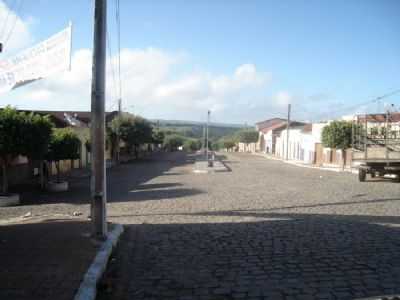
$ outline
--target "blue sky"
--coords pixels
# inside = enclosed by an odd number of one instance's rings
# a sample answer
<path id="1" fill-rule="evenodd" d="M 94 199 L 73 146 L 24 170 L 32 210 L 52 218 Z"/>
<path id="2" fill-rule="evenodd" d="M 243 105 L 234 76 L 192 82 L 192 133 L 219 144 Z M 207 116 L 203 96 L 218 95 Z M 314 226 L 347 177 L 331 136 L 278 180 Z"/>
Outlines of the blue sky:
<path id="1" fill-rule="evenodd" d="M 349 111 L 345 108 L 400 88 L 400 41 L 398 37 L 400 2 L 395 0 L 365 1 L 224 1 L 220 0 L 208 1 L 136 1 L 120 0 L 121 14 L 121 45 L 124 51 L 122 68 L 123 72 L 122 91 L 124 106 L 134 112 L 152 118 L 203 120 L 209 107 L 212 111 L 214 120 L 220 122 L 253 123 L 262 119 L 284 114 L 286 103 L 292 103 L 294 117 L 305 120 L 325 119 L 350 113 L 383 109 L 384 103 L 358 107 Z M 93 1 L 7 0 L 6 4 L 12 8 L 15 3 L 22 1 L 22 10 L 17 12 L 26 30 L 27 38 L 9 51 L 25 47 L 46 38 L 65 27 L 69 20 L 73 20 L 73 74 L 46 79 L 12 92 L 0 101 L 0 105 L 12 104 L 22 108 L 51 109 L 89 109 L 90 103 L 90 69 L 90 50 L 92 46 L 92 25 Z M 116 62 L 115 0 L 109 0 L 109 28 L 114 66 Z M 109 93 L 106 106 L 114 108 L 116 93 L 111 74 L 108 78 Z M 400 93 L 383 101 L 400 106 Z M 80 78 L 73 83 L 69 77 Z"/>

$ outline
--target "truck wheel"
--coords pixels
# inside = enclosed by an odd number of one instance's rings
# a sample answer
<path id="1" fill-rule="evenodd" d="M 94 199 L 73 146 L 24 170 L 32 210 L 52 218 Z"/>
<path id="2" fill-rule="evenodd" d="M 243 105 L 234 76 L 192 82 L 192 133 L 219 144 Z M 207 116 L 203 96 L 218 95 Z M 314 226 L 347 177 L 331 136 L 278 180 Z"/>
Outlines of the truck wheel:
<path id="1" fill-rule="evenodd" d="M 376 174 L 374 171 L 371 173 L 370 172 L 371 178 L 375 178 Z"/>
<path id="2" fill-rule="evenodd" d="M 366 178 L 366 170 L 362 169 L 359 169 L 358 178 L 359 176 L 359 181 L 361 182 L 365 182 Z"/>

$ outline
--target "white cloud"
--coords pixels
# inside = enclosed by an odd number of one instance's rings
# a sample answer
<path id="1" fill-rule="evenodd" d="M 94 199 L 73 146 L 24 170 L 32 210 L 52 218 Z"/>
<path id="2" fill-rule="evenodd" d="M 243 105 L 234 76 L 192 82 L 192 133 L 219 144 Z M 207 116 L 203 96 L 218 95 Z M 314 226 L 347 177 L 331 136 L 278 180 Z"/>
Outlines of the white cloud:
<path id="1" fill-rule="evenodd" d="M 282 107 L 286 106 L 293 101 L 293 96 L 287 91 L 281 91 L 277 93 L 276 94 L 273 98 L 275 102 L 278 106 Z"/>
<path id="2" fill-rule="evenodd" d="M 16 9 L 19 4 L 16 1 L 15 7 L 9 7 L 3 2 L 5 1 L 0 1 L 0 18 L 1 22 L 0 33 L 0 38 L 4 43 L 4 52 L 5 54 L 14 52 L 16 50 L 25 47 L 30 44 L 33 40 L 29 27 L 37 21 L 30 16 L 25 20 L 21 19 L 12 9 Z"/>
<path id="3" fill-rule="evenodd" d="M 215 74 L 208 72 L 193 72 L 183 71 L 188 64 L 185 54 L 179 53 L 172 53 L 153 48 L 145 49 L 124 49 L 121 53 L 121 69 L 123 106 L 127 108 L 133 107 L 135 112 L 150 118 L 192 119 L 196 120 L 203 119 L 203 115 L 210 108 L 213 112 L 214 121 L 241 121 L 245 118 L 249 120 L 246 113 L 251 105 L 257 107 L 257 103 L 264 101 L 260 96 L 269 82 L 271 75 L 265 72 L 260 72 L 254 64 L 243 64 L 238 66 L 229 74 Z M 57 110 L 90 110 L 90 97 L 92 61 L 92 51 L 88 49 L 81 49 L 74 52 L 72 59 L 72 70 L 31 84 L 11 92 L 11 97 L 6 100 L 12 103 L 6 103 L 0 98 L 0 105 L 11 104 L 21 108 Z M 117 65 L 117 57 L 113 57 L 114 75 L 109 60 L 107 64 L 107 80 L 106 109 L 116 109 L 118 90 L 114 83 L 113 77 L 118 78 Z"/>

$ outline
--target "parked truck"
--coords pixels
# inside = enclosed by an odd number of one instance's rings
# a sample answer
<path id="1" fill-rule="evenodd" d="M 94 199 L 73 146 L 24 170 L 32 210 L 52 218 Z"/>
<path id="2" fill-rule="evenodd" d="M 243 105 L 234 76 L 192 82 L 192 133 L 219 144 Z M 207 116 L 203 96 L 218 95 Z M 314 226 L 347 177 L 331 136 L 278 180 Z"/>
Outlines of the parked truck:
<path id="1" fill-rule="evenodd" d="M 376 175 L 382 177 L 389 174 L 394 176 L 395 179 L 400 182 L 400 113 L 388 113 L 382 114 L 366 114 L 356 116 L 353 121 L 352 132 L 352 165 L 358 168 L 359 181 L 364 182 L 368 173 L 373 179 Z"/>

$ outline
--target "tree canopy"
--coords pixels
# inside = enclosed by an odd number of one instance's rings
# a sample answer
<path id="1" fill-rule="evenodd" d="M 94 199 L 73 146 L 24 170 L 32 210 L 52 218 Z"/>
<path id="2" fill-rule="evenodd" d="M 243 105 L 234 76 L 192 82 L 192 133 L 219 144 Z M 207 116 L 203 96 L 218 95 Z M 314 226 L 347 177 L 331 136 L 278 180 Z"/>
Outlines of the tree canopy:
<path id="1" fill-rule="evenodd" d="M 0 162 L 2 166 L 2 176 L 3 180 L 2 187 L 2 192 L 7 195 L 8 192 L 8 168 L 13 159 L 24 152 L 24 136 L 25 114 L 20 112 L 8 106 L 0 111 Z"/>
<path id="2" fill-rule="evenodd" d="M 345 121 L 333 121 L 328 125 L 323 128 L 322 133 L 322 142 L 325 147 L 341 149 L 343 150 L 349 148 L 351 144 L 352 130 L 352 123 Z"/>
<path id="3" fill-rule="evenodd" d="M 116 118 L 111 122 L 110 126 L 110 131 L 112 135 L 118 135 L 125 143 L 129 152 L 133 147 L 136 158 L 138 156 L 137 149 L 140 145 L 153 143 L 153 129 L 150 122 L 143 118 L 139 116 L 127 115 L 123 115 Z"/>
<path id="4" fill-rule="evenodd" d="M 233 148 L 234 146 L 235 148 L 236 142 L 234 138 L 230 138 L 228 137 L 226 138 L 221 139 L 221 144 L 222 148 L 229 149 Z"/>
<path id="5" fill-rule="evenodd" d="M 257 142 L 259 137 L 259 133 L 256 130 L 252 129 L 245 129 L 238 131 L 236 135 L 239 142 L 247 144 L 251 143 L 255 143 Z"/>
<path id="6" fill-rule="evenodd" d="M 48 156 L 50 160 L 55 161 L 70 159 L 79 159 L 79 151 L 81 143 L 77 135 L 74 131 L 69 128 L 61 128 L 59 129 L 54 129 L 53 132 L 50 143 L 49 152 Z"/>
<path id="7" fill-rule="evenodd" d="M 0 110 L 0 163 L 2 164 L 3 176 L 3 193 L 8 193 L 8 179 L 7 170 L 11 162 L 19 155 L 24 155 L 33 160 L 43 160 L 49 149 L 49 144 L 52 131 L 53 125 L 49 118 L 49 117 L 32 113 L 28 114 L 23 112 L 19 112 L 15 109 L 9 106 Z"/>
<path id="8" fill-rule="evenodd" d="M 190 138 L 186 138 L 184 141 L 183 146 L 184 150 L 189 151 L 195 151 L 200 150 L 202 145 L 201 146 L 201 141 L 197 139 Z"/>
<path id="9" fill-rule="evenodd" d="M 24 153 L 24 140 L 25 136 L 24 132 L 25 118 L 25 114 L 17 111 L 17 110 L 8 106 L 0 111 L 0 156 L 4 164 L 8 163 L 13 159 L 20 154 Z"/>
<path id="10" fill-rule="evenodd" d="M 26 115 L 25 120 L 25 124 L 23 127 L 24 145 L 22 154 L 26 155 L 28 158 L 32 159 L 43 160 L 48 151 L 54 125 L 53 124 L 48 116 L 44 116 L 37 114 L 31 113 Z"/>
<path id="11" fill-rule="evenodd" d="M 163 144 L 165 136 L 165 133 L 161 130 L 153 130 L 152 139 L 154 144 L 158 145 Z"/>
<path id="12" fill-rule="evenodd" d="M 171 135 L 169 135 L 165 137 L 163 146 L 170 151 L 174 151 L 178 149 L 178 147 L 182 146 L 185 140 L 185 138 L 179 135 L 175 134 Z"/>

